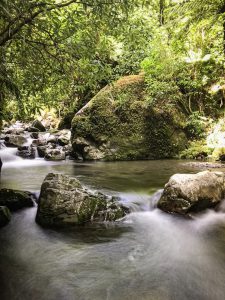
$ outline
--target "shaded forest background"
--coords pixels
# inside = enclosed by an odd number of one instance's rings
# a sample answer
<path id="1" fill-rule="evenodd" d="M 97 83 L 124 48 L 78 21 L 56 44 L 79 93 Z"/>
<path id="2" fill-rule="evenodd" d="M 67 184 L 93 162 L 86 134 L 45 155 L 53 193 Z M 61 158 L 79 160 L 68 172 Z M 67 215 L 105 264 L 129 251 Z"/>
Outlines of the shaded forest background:
<path id="1" fill-rule="evenodd" d="M 14 119 L 28 120 L 52 110 L 57 117 L 62 117 L 70 112 L 75 113 L 96 94 L 99 90 L 122 76 L 144 72 L 148 95 L 147 101 L 149 105 L 154 105 L 156 101 L 168 99 L 168 103 L 179 103 L 190 117 L 195 119 L 200 115 L 217 115 L 223 113 L 225 79 L 224 74 L 225 52 L 225 0 L 219 0 L 151 0 L 147 1 L 135 0 L 81 0 L 77 1 L 61 0 L 57 1 L 49 0 L 38 1 L 28 0 L 16 0 L 12 1 L 0 0 L 0 119 L 8 121 Z"/>

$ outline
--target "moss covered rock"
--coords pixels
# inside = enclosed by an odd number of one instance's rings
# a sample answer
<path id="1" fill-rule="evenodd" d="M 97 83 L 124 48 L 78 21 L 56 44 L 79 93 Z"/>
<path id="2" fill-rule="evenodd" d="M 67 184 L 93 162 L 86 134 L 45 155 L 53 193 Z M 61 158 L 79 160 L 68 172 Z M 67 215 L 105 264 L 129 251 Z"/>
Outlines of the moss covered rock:
<path id="1" fill-rule="evenodd" d="M 150 103 L 143 75 L 133 75 L 122 78 L 113 84 L 104 88 L 84 107 L 74 116 L 72 123 L 72 144 L 74 152 L 80 157 L 81 156 L 86 160 L 93 160 L 97 159 L 110 160 L 158 159 L 175 157 L 179 152 L 185 148 L 187 140 L 184 130 L 185 116 L 177 105 L 164 101 Z"/>
<path id="2" fill-rule="evenodd" d="M 15 211 L 22 208 L 26 207 L 30 207 L 34 206 L 34 203 L 36 199 L 36 196 L 30 192 L 26 191 L 15 190 L 3 188 L 4 189 L 0 189 L 0 206 L 6 206 L 11 211 Z"/>
<path id="3" fill-rule="evenodd" d="M 115 197 L 108 197 L 100 193 L 94 193 L 84 188 L 78 180 L 62 174 L 57 174 L 49 173 L 46 177 L 43 183 L 42 183 L 40 196 L 38 202 L 38 208 L 36 217 L 36 221 L 43 226 L 50 226 L 63 227 L 71 225 L 82 225 L 88 223 L 92 223 L 108 221 L 114 221 L 124 216 L 128 212 L 127 208 L 123 207 Z"/>

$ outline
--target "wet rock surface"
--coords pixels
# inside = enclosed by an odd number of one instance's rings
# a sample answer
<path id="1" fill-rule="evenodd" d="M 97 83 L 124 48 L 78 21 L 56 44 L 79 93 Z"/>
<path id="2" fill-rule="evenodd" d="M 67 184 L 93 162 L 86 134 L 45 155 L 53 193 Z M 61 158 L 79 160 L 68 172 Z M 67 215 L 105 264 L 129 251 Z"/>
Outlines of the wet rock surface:
<path id="1" fill-rule="evenodd" d="M 49 173 L 42 184 L 40 196 L 38 202 L 38 208 L 36 220 L 39 224 L 46 226 L 57 226 L 80 225 L 88 223 L 95 223 L 107 221 L 114 221 L 124 216 L 129 210 L 121 205 L 116 198 L 107 196 L 101 193 L 95 193 L 83 187 L 77 179 L 70 177 L 66 175 Z"/>
<path id="2" fill-rule="evenodd" d="M 35 195 L 30 192 L 26 191 L 15 190 L 11 189 L 7 189 L 3 188 L 5 189 L 0 189 L 0 206 L 5 206 L 11 211 L 15 211 L 22 208 L 26 207 L 30 207 L 34 206 L 34 202 L 36 199 Z"/>
<path id="3" fill-rule="evenodd" d="M 36 158 L 35 157 L 35 148 L 30 146 L 21 146 L 19 147 L 18 148 L 17 155 L 23 158 L 32 159 Z"/>
<path id="4" fill-rule="evenodd" d="M 0 206 L 0 227 L 2 227 L 6 225 L 10 222 L 11 216 L 9 209 L 5 206 Z"/>
<path id="5" fill-rule="evenodd" d="M 194 212 L 198 212 L 205 209 L 209 208 L 214 207 L 218 204 L 224 199 L 225 184 L 224 182 L 225 178 L 225 174 L 221 172 L 216 172 L 205 171 L 195 174 L 176 174 L 171 177 L 166 185 L 162 195 L 158 203 L 158 207 L 164 211 L 171 213 L 175 213 L 185 215 Z"/>
<path id="6" fill-rule="evenodd" d="M 7 135 L 5 138 L 5 142 L 4 142 L 7 147 L 19 147 L 26 143 L 27 141 L 27 140 L 24 136 L 18 135 Z"/>

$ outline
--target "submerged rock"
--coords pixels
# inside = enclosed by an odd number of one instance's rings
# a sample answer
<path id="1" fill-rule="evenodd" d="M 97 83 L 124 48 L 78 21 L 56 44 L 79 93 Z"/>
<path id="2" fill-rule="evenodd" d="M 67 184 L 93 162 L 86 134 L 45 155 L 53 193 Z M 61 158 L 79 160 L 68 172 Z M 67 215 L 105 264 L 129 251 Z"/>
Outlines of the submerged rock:
<path id="1" fill-rule="evenodd" d="M 176 174 L 171 177 L 166 185 L 162 195 L 158 203 L 158 207 L 164 211 L 171 213 L 186 214 L 193 212 L 197 212 L 209 208 L 214 207 L 224 199 L 225 183 L 224 181 L 225 177 L 224 173 L 218 172 L 203 171 L 196 174 Z"/>
<path id="2" fill-rule="evenodd" d="M 30 207 L 34 206 L 34 200 L 37 198 L 30 192 L 17 190 L 7 189 L 3 188 L 5 189 L 0 189 L 0 206 L 4 206 L 8 207 L 11 211 L 15 211 L 21 208 L 26 207 Z"/>
<path id="3" fill-rule="evenodd" d="M 144 76 L 140 75 L 130 75 L 122 78 L 111 85 L 106 86 L 79 111 L 75 115 L 72 122 L 72 136 L 71 140 L 74 152 L 76 157 L 81 157 L 86 160 L 96 160 L 100 159 L 109 160 L 122 160 L 151 159 L 168 158 L 176 156 L 182 150 L 186 148 L 187 140 L 184 129 L 186 117 L 178 103 L 169 103 L 169 99 L 159 100 L 155 100 L 153 105 L 147 100 L 148 98 Z"/>
<path id="4" fill-rule="evenodd" d="M 106 196 L 100 193 L 94 193 L 84 188 L 78 180 L 66 175 L 49 173 L 46 177 L 41 187 L 41 191 L 38 203 L 38 208 L 36 220 L 39 224 L 46 226 L 56 226 L 79 225 L 89 222 L 90 223 L 96 222 L 111 221 L 117 220 L 125 215 L 127 211 L 115 198 Z"/>
<path id="5" fill-rule="evenodd" d="M 9 209 L 5 206 L 0 206 L 0 227 L 5 226 L 8 222 L 9 224 L 10 218 L 11 220 L 11 215 Z"/>

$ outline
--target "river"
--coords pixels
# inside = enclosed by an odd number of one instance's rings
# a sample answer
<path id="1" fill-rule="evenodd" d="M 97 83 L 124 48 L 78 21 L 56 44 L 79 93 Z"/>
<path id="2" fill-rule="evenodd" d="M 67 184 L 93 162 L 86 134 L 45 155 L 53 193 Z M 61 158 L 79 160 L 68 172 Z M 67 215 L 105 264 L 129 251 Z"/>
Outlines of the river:
<path id="1" fill-rule="evenodd" d="M 6 226 L 0 229 L 0 300 L 221 300 L 225 299 L 225 213 L 221 212 L 208 211 L 190 220 L 169 215 L 158 210 L 155 206 L 159 194 L 152 195 L 162 188 L 172 174 L 179 172 L 195 172 L 199 170 L 191 168 L 182 161 L 170 160 L 161 161 L 77 163 L 70 161 L 54 163 L 39 159 L 31 160 L 25 160 L 15 157 L 15 149 L 2 149 L 1 153 L 4 161 L 1 178 L 1 187 L 5 187 L 32 191 L 38 193 L 42 182 L 48 172 L 58 172 L 75 176 L 85 185 L 92 189 L 100 190 L 106 193 L 119 195 L 134 210 L 123 222 L 110 226 L 90 228 L 72 228 L 68 230 L 62 230 L 44 229 L 35 223 L 36 207 L 24 209 L 14 213 L 11 222 Z"/>

